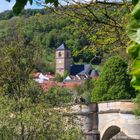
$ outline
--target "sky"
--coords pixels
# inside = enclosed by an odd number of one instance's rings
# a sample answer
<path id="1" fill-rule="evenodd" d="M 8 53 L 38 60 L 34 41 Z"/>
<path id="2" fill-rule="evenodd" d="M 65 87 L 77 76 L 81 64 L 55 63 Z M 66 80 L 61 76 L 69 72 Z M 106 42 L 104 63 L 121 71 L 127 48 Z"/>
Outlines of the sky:
<path id="1" fill-rule="evenodd" d="M 0 12 L 2 12 L 6 10 L 11 10 L 16 0 L 11 0 L 11 2 L 7 2 L 6 0 L 0 0 Z M 34 3 L 33 5 L 30 5 L 29 2 L 25 8 L 26 9 L 30 8 L 35 9 L 42 8 L 44 7 L 39 6 Z"/>
<path id="2" fill-rule="evenodd" d="M 14 5 L 16 0 L 11 0 L 11 2 L 7 2 L 6 0 L 0 0 L 0 12 L 2 12 L 6 10 L 11 10 L 13 6 Z M 37 5 L 34 1 L 33 5 L 31 5 L 28 3 L 25 8 L 26 9 L 40 9 L 44 7 L 42 6 Z M 80 2 L 82 1 L 82 3 L 85 2 L 83 3 L 87 2 L 86 3 L 91 1 L 95 1 L 93 0 L 74 0 Z M 58 1 L 61 2 L 59 1 L 63 2 L 60 4 L 64 4 L 63 1 L 63 0 Z M 121 0 L 110 0 L 112 1 L 119 1 Z M 43 0 L 38 0 L 41 1 L 45 1 Z M 68 0 L 69 2 L 72 0 Z M 101 1 L 103 0 L 98 0 Z M 109 0 L 107 0 L 109 1 L 111 1 Z"/>

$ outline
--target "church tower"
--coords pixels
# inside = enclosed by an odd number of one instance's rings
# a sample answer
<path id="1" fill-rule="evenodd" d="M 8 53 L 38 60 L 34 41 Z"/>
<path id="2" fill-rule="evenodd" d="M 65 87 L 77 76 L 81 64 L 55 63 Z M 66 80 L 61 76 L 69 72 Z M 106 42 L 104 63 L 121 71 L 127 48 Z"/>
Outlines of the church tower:
<path id="1" fill-rule="evenodd" d="M 64 42 L 61 46 L 56 49 L 56 74 L 58 74 L 63 75 L 65 71 L 66 71 L 70 72 L 71 58 L 71 50 L 67 48 L 67 47 Z"/>

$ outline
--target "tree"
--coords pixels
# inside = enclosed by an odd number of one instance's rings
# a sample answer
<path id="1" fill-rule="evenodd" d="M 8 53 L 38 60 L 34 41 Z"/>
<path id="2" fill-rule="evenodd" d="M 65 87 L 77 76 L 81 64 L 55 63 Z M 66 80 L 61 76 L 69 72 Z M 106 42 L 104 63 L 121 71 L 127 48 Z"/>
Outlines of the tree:
<path id="1" fill-rule="evenodd" d="M 128 25 L 127 30 L 129 38 L 130 36 L 131 42 L 131 43 L 127 50 L 128 54 L 130 55 L 133 60 L 133 62 L 131 67 L 132 71 L 131 69 L 131 74 L 133 75 L 132 84 L 137 90 L 140 90 L 140 37 L 139 32 L 140 24 L 139 19 L 140 21 L 140 2 L 134 0 L 132 1 L 135 6 L 131 14 L 131 21 Z"/>
<path id="2" fill-rule="evenodd" d="M 64 105 L 72 103 L 72 96 L 73 96 L 72 92 L 68 89 L 63 87 L 64 88 L 60 87 L 52 87 L 52 89 L 51 87 L 47 93 L 46 98 L 46 100 L 47 104 L 55 107 L 58 106 L 56 107 L 64 106 Z"/>
<path id="3" fill-rule="evenodd" d="M 103 54 L 121 53 L 122 55 L 126 57 L 123 52 L 124 52 L 128 44 L 128 39 L 126 36 L 125 27 L 128 20 L 128 15 L 132 7 L 130 2 L 111 2 L 107 1 L 103 2 L 99 1 L 94 2 L 90 1 L 77 1 L 74 0 L 70 1 L 63 1 L 59 3 L 59 6 L 56 10 L 53 6 L 53 10 L 61 15 L 62 15 L 63 12 L 63 15 L 71 17 L 73 22 L 75 22 L 74 25 L 73 25 L 69 27 L 72 33 L 72 35 L 75 30 L 75 34 L 80 28 L 80 31 L 74 39 L 73 41 L 80 37 L 84 38 L 85 40 L 82 39 L 82 43 L 86 44 L 79 50 L 81 51 L 73 51 L 76 57 L 75 60 L 79 59 L 79 57 L 83 56 L 86 61 L 94 57 L 95 62 L 96 64 L 96 60 L 99 64 L 101 58 L 104 57 Z M 58 0 L 54 0 L 50 2 L 50 0 L 44 2 L 47 4 L 49 2 L 53 5 L 58 6 Z M 90 50 L 90 55 L 85 54 L 84 50 L 87 48 L 87 45 L 91 51 Z M 26 5 L 28 0 L 23 0 L 25 1 L 20 1 L 21 5 Z M 43 4 L 43 2 L 41 1 L 35 1 L 38 3 Z M 15 5 L 20 9 L 19 3 Z M 70 41 L 66 39 L 69 45 Z M 32 4 L 33 0 L 30 0 L 31 4 Z M 17 0 L 16 4 L 17 2 L 20 0 Z M 74 47 L 76 46 L 72 44 Z M 26 1 L 25 3 L 23 2 Z M 62 6 L 63 8 L 60 7 Z M 94 48 L 93 46 L 94 43 Z"/>
<path id="4" fill-rule="evenodd" d="M 132 7 L 131 3 L 127 2 L 115 2 L 103 1 L 103 2 L 96 0 L 98 1 L 78 1 L 72 0 L 61 9 L 56 10 L 56 12 L 61 14 L 63 13 L 66 17 L 70 17 L 74 20 L 74 25 L 75 26 L 71 25 L 71 30 L 76 30 L 76 31 L 80 30 L 80 37 L 81 35 L 85 38 L 87 38 L 89 44 L 91 44 L 89 47 L 92 53 L 92 57 L 96 57 L 94 59 L 98 58 L 99 57 L 103 58 L 106 55 L 110 55 L 119 54 L 127 57 L 126 52 L 125 55 L 123 53 L 128 45 L 128 38 L 126 35 L 125 28 L 128 21 L 128 16 L 130 11 Z M 80 56 L 83 49 L 84 54 L 87 49 L 86 45 L 78 52 Z"/>
<path id="5" fill-rule="evenodd" d="M 24 140 L 31 139 L 29 140 L 36 139 L 50 139 L 55 140 L 53 139 L 62 140 L 71 140 L 71 139 L 75 140 L 79 139 L 80 131 L 75 128 L 71 122 L 72 127 L 68 127 L 68 124 L 64 122 L 65 118 L 58 111 L 53 109 L 53 107 L 48 104 L 48 99 L 46 94 L 41 89 L 33 80 L 32 74 L 34 71 L 35 64 L 39 53 L 38 49 L 35 45 L 30 42 L 26 42 L 25 36 L 19 32 L 18 36 L 13 36 L 4 38 L 5 42 L 4 41 L 0 42 L 0 102 L 0 110 L 1 108 L 0 117 L 0 138 L 9 139 L 17 139 Z M 78 132 L 79 136 L 76 136 Z M 67 125 L 67 130 L 66 128 Z"/>
<path id="6" fill-rule="evenodd" d="M 108 59 L 108 60 L 104 65 L 103 67 L 99 78 L 95 84 L 95 87 L 92 92 L 92 100 L 95 101 L 113 100 L 124 99 L 130 99 L 135 97 L 135 92 L 133 88 L 131 87 L 130 82 L 130 77 L 127 72 L 128 66 L 126 62 L 121 58 L 119 56 L 115 56 Z"/>
<path id="7" fill-rule="evenodd" d="M 132 59 L 132 65 L 130 67 L 130 74 L 132 74 L 132 78 L 131 83 L 134 88 L 138 91 L 140 91 L 140 36 L 139 32 L 140 28 L 140 1 L 134 0 L 132 0 L 132 2 L 134 6 L 134 8 L 130 15 L 130 21 L 127 27 L 127 31 L 128 35 L 131 40 L 131 44 L 130 45 L 127 49 L 127 51 L 129 55 Z M 138 105 L 135 111 L 136 115 L 139 115 L 140 117 L 140 108 L 139 110 L 140 104 L 140 94 L 138 94 L 136 99 L 135 100 L 135 101 Z"/>
<path id="8" fill-rule="evenodd" d="M 88 79 L 85 81 L 80 85 L 76 87 L 76 89 L 77 97 L 75 98 L 80 98 L 81 97 L 85 99 L 86 103 L 91 103 L 91 98 L 92 94 L 91 94 L 93 89 L 94 89 L 95 80 L 93 79 Z"/>

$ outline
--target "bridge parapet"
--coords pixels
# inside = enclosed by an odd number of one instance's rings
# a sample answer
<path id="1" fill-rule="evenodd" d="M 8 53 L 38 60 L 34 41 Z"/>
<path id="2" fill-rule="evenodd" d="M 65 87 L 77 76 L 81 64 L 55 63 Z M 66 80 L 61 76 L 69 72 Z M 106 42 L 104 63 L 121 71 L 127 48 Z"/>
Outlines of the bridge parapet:
<path id="1" fill-rule="evenodd" d="M 120 101 L 116 101 L 104 102 L 98 104 L 98 114 L 99 122 L 98 127 L 100 132 L 101 140 L 108 140 L 113 136 L 117 134 L 118 132 L 122 132 L 132 140 L 134 139 L 136 140 L 140 140 L 140 118 L 136 117 L 133 113 L 133 112 L 135 108 L 136 104 L 135 104 L 129 100 L 124 100 Z M 128 140 L 128 138 L 126 139 Z"/>
<path id="2" fill-rule="evenodd" d="M 98 112 L 101 113 L 110 113 L 108 112 L 112 113 L 116 111 L 117 112 L 127 112 L 125 113 L 129 112 L 127 113 L 131 112 L 130 113 L 134 111 L 136 104 L 135 104 L 130 100 L 121 100 L 119 101 L 112 101 L 102 102 L 98 103 Z"/>
<path id="3" fill-rule="evenodd" d="M 134 110 L 136 105 L 132 102 L 129 100 L 122 100 L 120 101 L 112 101 L 97 103 L 87 104 L 89 105 L 83 104 L 76 104 L 65 107 L 59 108 L 61 111 L 62 112 L 68 116 L 75 115 L 75 123 L 83 129 L 86 135 L 86 140 L 109 140 L 114 136 L 120 132 L 124 133 L 127 137 L 125 140 L 129 140 L 127 139 L 129 138 L 137 140 L 140 140 L 140 118 L 137 118 L 133 113 Z M 100 134 L 100 139 L 99 137 Z"/>

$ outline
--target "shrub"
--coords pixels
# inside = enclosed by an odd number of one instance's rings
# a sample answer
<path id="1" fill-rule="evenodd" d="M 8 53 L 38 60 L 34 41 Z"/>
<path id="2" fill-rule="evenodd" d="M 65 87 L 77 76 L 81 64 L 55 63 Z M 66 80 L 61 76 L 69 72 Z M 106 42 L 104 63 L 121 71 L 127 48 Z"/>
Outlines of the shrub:
<path id="1" fill-rule="evenodd" d="M 131 87 L 130 82 L 131 79 L 129 75 L 127 74 L 128 66 L 127 62 L 125 62 L 122 58 L 118 56 L 113 56 L 115 57 L 111 57 L 104 65 L 99 78 L 95 84 L 95 87 L 92 92 L 92 101 L 98 101 L 122 99 L 130 99 L 134 97 L 135 97 L 135 90 Z"/>

